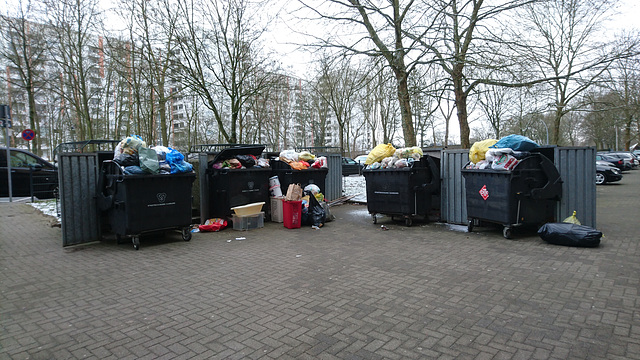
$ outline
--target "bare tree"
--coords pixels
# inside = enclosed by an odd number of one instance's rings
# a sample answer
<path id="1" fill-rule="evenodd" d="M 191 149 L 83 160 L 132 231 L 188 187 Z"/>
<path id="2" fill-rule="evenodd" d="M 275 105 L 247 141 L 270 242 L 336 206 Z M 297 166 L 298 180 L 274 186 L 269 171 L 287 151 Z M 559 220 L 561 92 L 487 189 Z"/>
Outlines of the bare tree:
<path id="1" fill-rule="evenodd" d="M 407 29 L 414 27 L 417 22 L 430 24 L 431 20 L 437 18 L 437 14 L 430 13 L 430 8 L 420 8 L 415 1 L 402 2 L 398 0 L 392 0 L 385 4 L 369 0 L 335 0 L 325 7 L 312 6 L 305 0 L 298 0 L 303 6 L 317 15 L 321 20 L 329 21 L 338 26 L 335 28 L 339 35 L 326 38 L 317 38 L 318 42 L 316 46 L 337 48 L 341 51 L 347 51 L 353 54 L 361 54 L 369 56 L 383 58 L 393 73 L 396 81 L 396 95 L 400 110 L 405 146 L 416 146 L 416 140 L 409 91 L 409 78 L 416 65 L 426 54 L 425 50 L 415 46 L 417 42 L 429 43 L 424 35 L 429 31 L 424 31 L 411 40 L 407 37 Z M 358 34 L 353 36 L 344 36 L 344 34 Z"/>
<path id="2" fill-rule="evenodd" d="M 418 144 L 422 146 L 428 142 L 436 143 L 436 128 L 438 124 L 435 115 L 438 111 L 445 93 L 451 90 L 446 87 L 446 80 L 441 78 L 437 67 L 430 67 L 417 70 L 417 76 L 412 78 L 411 86 L 412 108 L 415 114 L 414 119 L 416 134 L 419 138 Z M 432 141 L 427 141 L 427 132 L 431 128 L 432 136 Z"/>
<path id="3" fill-rule="evenodd" d="M 90 86 L 90 80 L 100 77 L 99 48 L 96 35 L 102 32 L 102 15 L 98 0 L 45 0 L 49 23 L 54 34 L 56 47 L 52 50 L 51 57 L 56 63 L 61 75 L 61 87 L 54 87 L 64 99 L 70 110 L 69 115 L 73 122 L 77 140 L 93 139 L 96 128 L 91 103 L 92 99 L 96 96 L 95 91 L 96 87 Z"/>
<path id="4" fill-rule="evenodd" d="M 319 147 L 323 147 L 327 145 L 326 140 L 331 110 L 328 103 L 319 95 L 322 91 L 324 84 L 322 77 L 317 77 L 311 82 L 310 97 L 311 116 L 310 119 L 314 125 L 311 127 L 314 146 Z"/>
<path id="5" fill-rule="evenodd" d="M 349 142 L 345 137 L 349 128 L 358 93 L 364 85 L 366 78 L 359 69 L 354 68 L 347 57 L 340 57 L 332 59 L 328 57 L 322 57 L 320 64 L 319 74 L 322 84 L 317 95 L 322 98 L 332 111 L 338 125 L 339 145 L 342 153 L 349 149 Z"/>
<path id="6" fill-rule="evenodd" d="M 553 96 L 549 99 L 554 112 L 551 143 L 561 144 L 561 124 L 564 116 L 584 107 L 581 95 L 590 88 L 600 82 L 604 73 L 616 59 L 626 58 L 634 53 L 637 41 L 627 42 L 617 47 L 598 41 L 602 24 L 615 2 L 608 0 L 552 0 L 528 5 L 521 19 L 523 23 L 523 34 L 527 35 L 527 52 L 521 54 L 522 60 L 538 73 L 538 78 L 545 78 Z"/>
<path id="7" fill-rule="evenodd" d="M 509 0 L 498 3 L 487 3 L 483 0 L 437 0 L 430 4 L 434 13 L 440 14 L 437 23 L 428 22 L 425 26 L 408 29 L 407 36 L 420 44 L 434 56 L 426 62 L 438 64 L 451 79 L 460 130 L 462 148 L 468 148 L 470 134 L 467 103 L 468 98 L 480 83 L 511 86 L 522 86 L 524 85 L 505 82 L 503 77 L 494 78 L 495 74 L 503 74 L 514 61 L 504 56 L 506 42 L 500 31 L 501 23 L 498 18 L 513 10 L 537 0 Z M 424 35 L 430 33 L 431 38 Z"/>
<path id="8" fill-rule="evenodd" d="M 176 60 L 176 26 L 178 19 L 178 15 L 169 0 L 137 0 L 133 1 L 123 1 L 120 8 L 124 10 L 124 17 L 128 16 L 130 35 L 133 55 L 144 63 L 143 67 L 144 71 L 140 73 L 145 83 L 136 85 L 148 87 L 147 100 L 150 104 L 149 119 L 149 142 L 154 143 L 159 139 L 164 146 L 169 146 L 170 131 L 172 125 L 169 117 L 170 113 L 167 108 L 171 101 L 171 97 L 176 95 L 180 90 L 176 88 L 170 89 L 168 87 L 172 63 Z M 158 128 L 161 138 L 157 139 L 156 132 Z M 154 123 L 157 117 L 159 124 Z"/>
<path id="9" fill-rule="evenodd" d="M 605 89 L 610 91 L 616 101 L 611 106 L 620 110 L 620 123 L 622 129 L 624 149 L 628 151 L 632 147 L 632 142 L 636 142 L 640 141 L 639 121 L 640 109 L 640 57 L 637 56 L 632 58 L 625 58 L 616 60 L 612 66 L 608 69 L 605 80 L 603 83 Z"/>
<path id="10" fill-rule="evenodd" d="M 377 109 L 379 114 L 380 128 L 383 134 L 382 143 L 392 143 L 395 138 L 398 127 L 398 118 L 397 116 L 400 112 L 399 108 L 400 106 L 397 101 L 393 101 L 393 97 L 389 96 L 392 86 L 393 88 L 392 80 L 384 75 L 382 71 L 377 73 L 375 92 L 374 92 L 377 105 Z"/>
<path id="11" fill-rule="evenodd" d="M 548 128 L 549 118 L 545 115 L 548 104 L 543 100 L 546 90 L 541 84 L 529 87 L 519 87 L 510 89 L 511 93 L 508 97 L 511 105 L 507 114 L 503 114 L 504 118 L 501 124 L 505 133 L 520 134 L 540 143 L 549 144 L 549 135 Z"/>
<path id="12" fill-rule="evenodd" d="M 482 112 L 484 116 L 489 123 L 493 131 L 493 136 L 495 139 L 499 139 L 505 129 L 506 125 L 507 116 L 513 102 L 511 96 L 512 90 L 504 87 L 486 86 L 480 86 L 478 90 L 478 101 Z"/>
<path id="13" fill-rule="evenodd" d="M 31 2 L 25 4 L 20 0 L 15 9 L 17 13 L 12 16 L 1 16 L 3 27 L 0 31 L 4 44 L 0 55 L 9 65 L 7 69 L 7 82 L 9 86 L 25 93 L 27 100 L 29 127 L 39 134 L 30 143 L 30 150 L 37 154 L 41 154 L 41 131 L 40 117 L 37 110 L 36 101 L 37 94 L 42 92 L 46 84 L 45 66 L 48 52 L 45 26 L 34 21 L 36 17 L 36 10 Z M 12 76 L 15 71 L 17 77 Z"/>
<path id="14" fill-rule="evenodd" d="M 227 143 L 238 143 L 238 125 L 241 120 L 242 108 L 250 98 L 259 95 L 262 89 L 270 84 L 269 69 L 270 64 L 260 53 L 260 38 L 266 28 L 253 17 L 259 14 L 260 8 L 253 8 L 248 0 L 223 1 L 219 0 L 204 0 L 198 3 L 181 0 L 177 5 L 181 20 L 178 27 L 178 42 L 182 65 L 183 83 L 201 97 L 205 106 L 212 111 L 217 124 L 217 129 Z M 224 100 L 222 104 L 218 101 L 218 94 L 224 94 Z M 229 117 L 225 117 L 225 105 L 229 110 Z"/>
<path id="15" fill-rule="evenodd" d="M 583 132 L 588 139 L 589 143 L 593 144 L 600 149 L 617 149 L 617 131 L 620 125 L 620 121 L 623 117 L 623 111 L 620 105 L 620 98 L 617 93 L 601 89 L 593 89 L 585 95 L 585 101 L 589 106 L 590 110 L 581 122 Z"/>

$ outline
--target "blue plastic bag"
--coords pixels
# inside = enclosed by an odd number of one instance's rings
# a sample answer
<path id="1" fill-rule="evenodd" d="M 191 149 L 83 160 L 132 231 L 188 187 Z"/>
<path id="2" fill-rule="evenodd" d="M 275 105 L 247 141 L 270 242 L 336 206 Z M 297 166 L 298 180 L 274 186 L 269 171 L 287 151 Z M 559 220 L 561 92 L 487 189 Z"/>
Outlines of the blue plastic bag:
<path id="1" fill-rule="evenodd" d="M 184 173 L 193 171 L 193 166 L 189 163 L 184 160 L 184 156 L 179 152 L 173 149 L 170 149 L 170 152 L 166 154 L 166 162 L 170 165 L 171 169 L 171 174 L 180 173 Z"/>
<path id="2" fill-rule="evenodd" d="M 513 134 L 503 137 L 500 140 L 489 148 L 510 148 L 516 151 L 529 151 L 540 146 L 532 140 L 527 137 L 520 135 Z"/>

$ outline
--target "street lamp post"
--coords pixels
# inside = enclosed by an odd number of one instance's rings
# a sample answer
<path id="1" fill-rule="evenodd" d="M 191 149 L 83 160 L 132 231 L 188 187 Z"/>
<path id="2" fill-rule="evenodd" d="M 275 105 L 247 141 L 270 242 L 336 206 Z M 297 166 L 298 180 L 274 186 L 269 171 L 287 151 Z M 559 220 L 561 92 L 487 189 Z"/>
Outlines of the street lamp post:
<path id="1" fill-rule="evenodd" d="M 11 123 L 10 105 L 0 105 L 0 118 L 2 125 L 5 129 L 6 153 L 7 169 L 7 178 L 9 198 L 9 202 L 12 202 L 12 196 L 13 198 L 12 190 L 11 161 L 10 152 L 9 129 L 12 126 Z"/>
<path id="2" fill-rule="evenodd" d="M 546 133 L 546 145 L 549 145 L 549 131 L 548 126 L 544 120 L 542 119 L 540 119 L 540 120 L 545 127 Z"/>

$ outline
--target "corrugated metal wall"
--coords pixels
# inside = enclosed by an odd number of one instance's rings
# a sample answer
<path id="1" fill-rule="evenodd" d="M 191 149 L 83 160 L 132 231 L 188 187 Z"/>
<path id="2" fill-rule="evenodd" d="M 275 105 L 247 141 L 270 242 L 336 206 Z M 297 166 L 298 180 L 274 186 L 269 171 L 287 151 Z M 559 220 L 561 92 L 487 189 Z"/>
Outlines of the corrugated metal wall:
<path id="1" fill-rule="evenodd" d="M 596 228 L 596 196 L 595 173 L 595 149 L 590 147 L 555 147 L 544 153 L 553 157 L 553 161 L 563 181 L 562 191 L 562 198 L 558 205 L 556 212 L 557 221 L 561 221 L 572 214 L 575 209 L 578 219 L 585 225 Z M 465 187 L 461 171 L 462 167 L 469 161 L 468 150 L 443 150 L 441 156 L 441 221 L 456 224 L 467 224 Z"/>
<path id="2" fill-rule="evenodd" d="M 595 161 L 596 150 L 592 147 L 556 147 L 554 154 L 554 163 L 560 174 L 563 181 L 562 190 L 562 198 L 558 206 L 557 211 L 558 221 L 562 221 L 566 217 L 571 216 L 574 210 L 577 212 L 577 217 L 583 225 L 596 228 L 596 191 L 595 176 L 596 172 Z"/>
<path id="3" fill-rule="evenodd" d="M 199 153 L 198 158 L 198 169 L 193 169 L 197 171 L 198 184 L 199 188 L 199 195 L 200 197 L 198 202 L 200 209 L 200 223 L 204 223 L 209 218 L 209 190 L 208 179 L 206 175 L 207 166 L 210 156 L 206 153 Z"/>
<path id="4" fill-rule="evenodd" d="M 443 150 L 441 154 L 441 167 L 440 171 L 441 181 L 441 221 L 453 224 L 467 224 L 467 215 L 464 178 L 462 176 L 461 169 L 469 160 L 469 150 Z"/>
<path id="5" fill-rule="evenodd" d="M 338 153 L 324 153 L 320 156 L 324 156 L 327 158 L 328 172 L 325 181 L 325 192 L 324 197 L 329 201 L 334 200 L 342 196 L 342 156 Z"/>
<path id="6" fill-rule="evenodd" d="M 98 165 L 98 155 L 94 153 L 66 153 L 59 156 L 59 173 L 61 216 L 61 225 L 63 240 L 63 246 L 75 245 L 100 240 L 101 236 L 99 213 L 97 208 L 96 199 L 99 166 Z"/>

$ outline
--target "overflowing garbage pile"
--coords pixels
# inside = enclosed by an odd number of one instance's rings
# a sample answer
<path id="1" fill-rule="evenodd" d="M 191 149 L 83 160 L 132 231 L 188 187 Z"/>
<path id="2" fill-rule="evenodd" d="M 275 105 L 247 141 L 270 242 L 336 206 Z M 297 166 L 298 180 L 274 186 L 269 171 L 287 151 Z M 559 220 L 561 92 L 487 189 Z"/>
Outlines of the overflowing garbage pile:
<path id="1" fill-rule="evenodd" d="M 254 155 L 250 154 L 245 155 L 236 155 L 230 158 L 226 159 L 221 159 L 213 163 L 211 166 L 214 169 L 237 169 L 260 168 L 270 168 L 269 160 L 264 158 L 259 158 Z"/>
<path id="2" fill-rule="evenodd" d="M 335 219 L 331 213 L 328 205 L 324 200 L 324 195 L 320 192 L 320 188 L 314 184 L 309 184 L 302 189 L 299 184 L 290 184 L 287 190 L 287 194 L 284 198 L 284 203 L 290 206 L 288 214 L 283 214 L 284 217 L 290 217 L 284 221 L 285 227 L 292 228 L 298 228 L 302 225 L 309 225 L 314 229 L 319 229 L 326 223 Z M 299 221 L 299 223 L 294 222 Z"/>
<path id="3" fill-rule="evenodd" d="M 366 169 L 374 170 L 377 169 L 397 169 L 409 167 L 415 162 L 420 160 L 424 154 L 420 147 L 409 147 L 396 149 L 390 144 L 379 144 L 369 153 L 365 161 Z"/>
<path id="4" fill-rule="evenodd" d="M 152 174 L 168 174 L 187 173 L 193 171 L 193 166 L 184 160 L 184 156 L 176 150 L 163 146 L 154 146 L 149 148 L 144 140 L 139 135 L 132 135 L 123 139 L 115 148 L 113 161 L 119 164 L 123 168 L 123 173 L 127 175 Z"/>
<path id="5" fill-rule="evenodd" d="M 292 169 L 297 170 L 304 170 L 309 168 L 313 168 L 317 169 L 322 168 L 327 168 L 327 161 L 326 157 L 317 157 L 309 152 L 307 151 L 297 152 L 293 150 L 285 150 L 279 153 L 278 160 L 282 161 L 288 164 Z"/>
<path id="6" fill-rule="evenodd" d="M 469 152 L 470 163 L 464 168 L 471 169 L 512 170 L 518 163 L 522 159 L 530 155 L 530 151 L 540 146 L 526 136 L 512 134 L 504 137 L 499 140 L 492 139 L 488 139 L 474 143 Z"/>

